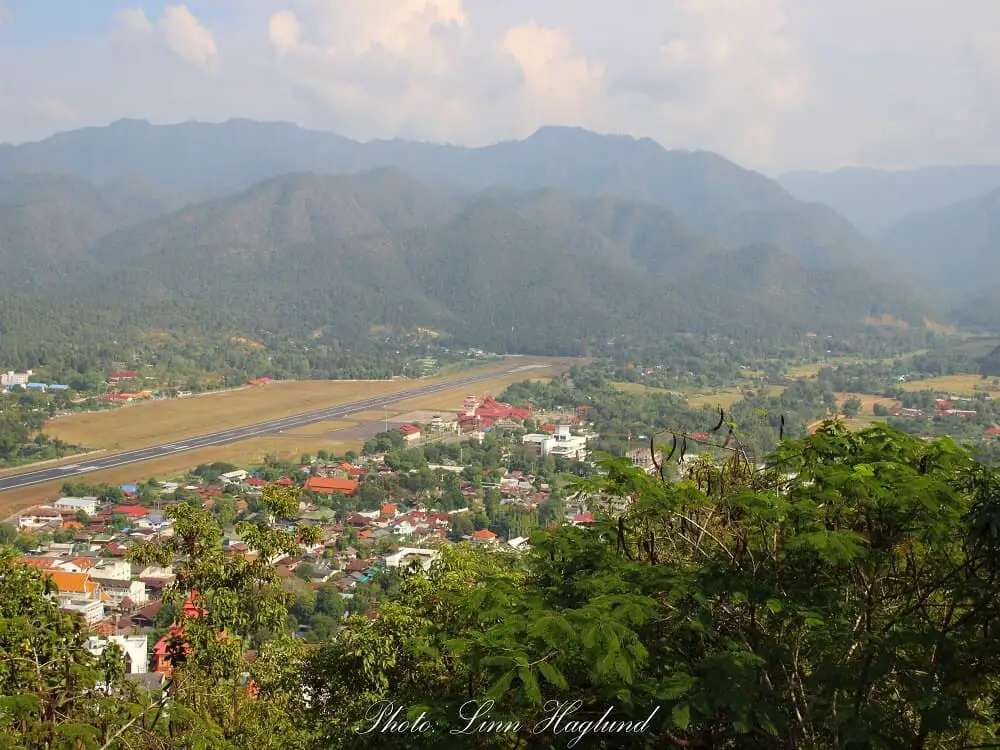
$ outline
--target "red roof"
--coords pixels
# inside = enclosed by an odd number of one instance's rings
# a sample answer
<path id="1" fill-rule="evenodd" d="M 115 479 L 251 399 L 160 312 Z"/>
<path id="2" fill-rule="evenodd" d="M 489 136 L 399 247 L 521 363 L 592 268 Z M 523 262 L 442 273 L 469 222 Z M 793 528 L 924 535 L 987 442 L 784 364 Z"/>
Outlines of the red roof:
<path id="1" fill-rule="evenodd" d="M 495 533 L 487 529 L 483 529 L 473 533 L 474 538 L 482 540 L 491 540 L 496 538 L 497 536 Z"/>
<path id="2" fill-rule="evenodd" d="M 399 427 L 399 431 L 405 435 L 419 434 L 421 430 L 417 426 L 410 424 L 405 424 Z"/>
<path id="3" fill-rule="evenodd" d="M 121 372 L 112 373 L 108 378 L 114 380 L 117 379 L 134 379 L 137 375 L 136 371 L 123 371 Z"/>
<path id="4" fill-rule="evenodd" d="M 305 484 L 305 488 L 311 491 L 321 494 L 332 494 L 339 493 L 348 496 L 354 495 L 359 485 L 357 481 L 351 479 L 322 477 L 310 477 Z"/>
<path id="5" fill-rule="evenodd" d="M 257 477 L 252 477 L 246 481 L 247 486 L 257 487 L 264 486 L 268 483 L 264 479 Z"/>
<path id="6" fill-rule="evenodd" d="M 294 484 L 293 480 L 288 477 L 282 477 L 275 483 L 282 486 L 290 486 Z"/>
<path id="7" fill-rule="evenodd" d="M 141 506 L 131 505 L 119 505 L 114 507 L 112 514 L 123 514 L 133 519 L 142 518 L 148 515 L 150 511 L 150 509 Z"/>
<path id="8" fill-rule="evenodd" d="M 574 523 L 594 523 L 595 520 L 591 513 L 586 513 L 576 514 L 573 518 Z"/>

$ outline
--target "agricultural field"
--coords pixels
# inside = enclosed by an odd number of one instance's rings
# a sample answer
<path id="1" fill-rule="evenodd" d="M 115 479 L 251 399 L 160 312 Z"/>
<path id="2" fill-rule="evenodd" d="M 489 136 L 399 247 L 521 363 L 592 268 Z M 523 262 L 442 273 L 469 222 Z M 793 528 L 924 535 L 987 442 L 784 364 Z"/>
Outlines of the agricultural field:
<path id="1" fill-rule="evenodd" d="M 861 415 L 870 416 L 874 414 L 874 405 L 880 404 L 890 409 L 898 408 L 902 405 L 897 401 L 893 399 L 874 394 L 839 392 L 835 392 L 838 404 L 842 406 L 844 402 L 853 398 L 857 398 L 862 404 L 859 414 Z"/>
<path id="2" fill-rule="evenodd" d="M 650 386 L 643 383 L 638 383 L 632 382 L 623 381 L 611 383 L 611 387 L 620 392 L 639 395 L 648 394 L 668 394 L 672 392 L 668 389 Z"/>
<path id="3" fill-rule="evenodd" d="M 993 378 L 984 378 L 977 374 L 959 374 L 909 381 L 901 384 L 902 390 L 910 392 L 928 390 L 957 395 L 973 396 L 977 393 L 986 391 L 977 389 L 988 388 L 991 396 L 996 397 L 1000 396 L 1000 388 L 993 387 Z"/>
<path id="4" fill-rule="evenodd" d="M 692 394 L 687 397 L 687 402 L 690 407 L 695 408 L 700 408 L 704 406 L 720 407 L 724 409 L 729 409 L 734 404 L 742 400 L 743 396 L 741 390 L 737 389 L 730 389 L 711 394 Z"/>

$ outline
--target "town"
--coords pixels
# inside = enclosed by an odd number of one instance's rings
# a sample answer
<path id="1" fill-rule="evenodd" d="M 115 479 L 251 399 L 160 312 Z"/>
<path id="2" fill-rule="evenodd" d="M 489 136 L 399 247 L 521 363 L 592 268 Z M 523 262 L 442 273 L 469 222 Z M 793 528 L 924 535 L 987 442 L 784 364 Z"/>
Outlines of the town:
<path id="1" fill-rule="evenodd" d="M 589 467 L 587 443 L 599 437 L 581 415 L 586 409 L 545 414 L 470 394 L 457 414 L 429 415 L 425 424 L 408 423 L 369 439 L 361 454 L 303 456 L 301 462 L 242 468 L 214 463 L 175 480 L 107 487 L 66 484 L 63 489 L 76 492 L 21 511 L 13 520 L 10 541 L 23 552 L 22 562 L 42 571 L 55 587 L 53 598 L 61 609 L 79 614 L 92 634 L 87 646 L 97 655 L 111 641 L 124 651 L 132 678 L 154 688 L 170 674 L 166 649 L 173 622 L 163 609 L 160 595 L 177 579 L 171 567 L 133 565 L 125 559 L 132 545 L 173 535 L 168 509 L 179 502 L 211 510 L 223 531 L 227 555 L 254 555 L 235 530 L 240 522 L 253 519 L 260 512 L 259 499 L 269 486 L 299 490 L 298 516 L 285 524 L 286 530 L 309 524 L 319 530 L 320 541 L 305 548 L 300 556 L 277 555 L 269 562 L 296 595 L 294 633 L 314 642 L 336 633 L 338 620 L 377 608 L 378 579 L 388 573 L 417 563 L 426 570 L 444 545 L 459 543 L 514 553 L 529 549 L 528 535 L 538 526 L 594 523 L 586 501 L 569 498 L 558 469 Z"/>

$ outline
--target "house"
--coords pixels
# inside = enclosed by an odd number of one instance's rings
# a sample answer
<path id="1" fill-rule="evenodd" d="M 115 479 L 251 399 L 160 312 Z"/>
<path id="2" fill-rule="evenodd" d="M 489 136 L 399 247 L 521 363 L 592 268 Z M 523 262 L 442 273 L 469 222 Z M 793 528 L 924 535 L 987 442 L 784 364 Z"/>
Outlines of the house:
<path id="1" fill-rule="evenodd" d="M 245 470 L 238 470 L 229 472 L 220 475 L 220 478 L 226 483 L 238 483 L 247 479 L 250 473 Z"/>
<path id="2" fill-rule="evenodd" d="M 105 639 L 93 636 L 88 639 L 85 647 L 94 655 L 99 657 L 110 642 L 119 647 L 125 657 L 128 674 L 145 674 L 148 670 L 148 637 L 144 635 L 123 636 L 119 635 L 111 635 Z"/>
<path id="3" fill-rule="evenodd" d="M 61 609 L 81 613 L 88 624 L 92 625 L 105 617 L 105 603 L 109 598 L 100 585 L 85 572 L 77 573 L 54 569 L 43 572 L 43 576 L 56 587 L 56 591 L 51 595 Z"/>
<path id="4" fill-rule="evenodd" d="M 497 543 L 497 535 L 493 532 L 487 529 L 483 529 L 475 532 L 472 536 L 474 543 L 478 545 L 493 545 Z"/>
<path id="5" fill-rule="evenodd" d="M 530 548 L 529 539 L 526 537 L 517 537 L 508 541 L 508 545 L 512 548 L 519 551 L 524 551 Z"/>
<path id="6" fill-rule="evenodd" d="M 354 496 L 360 484 L 355 480 L 342 478 L 320 477 L 310 477 L 304 485 L 305 489 L 317 494 L 325 495 L 342 494 L 348 497 Z"/>
<path id="7" fill-rule="evenodd" d="M 77 512 L 81 510 L 89 516 L 93 516 L 97 514 L 99 501 L 97 497 L 88 496 L 86 497 L 62 497 L 54 503 L 54 507 L 62 511 Z"/>
<path id="8" fill-rule="evenodd" d="M 108 578 L 92 575 L 91 580 L 100 586 L 106 597 L 106 603 L 115 606 L 121 606 L 126 599 L 130 600 L 133 605 L 144 606 L 148 601 L 147 587 L 142 581 L 116 578 Z"/>
<path id="9" fill-rule="evenodd" d="M 406 569 L 412 564 L 416 563 L 425 571 L 429 570 L 434 561 L 438 558 L 439 554 L 438 550 L 417 548 L 402 548 L 396 552 L 385 557 L 384 561 L 387 568 L 399 568 Z"/>
<path id="10" fill-rule="evenodd" d="M 415 425 L 409 424 L 404 424 L 399 427 L 400 432 L 407 443 L 412 443 L 418 441 L 421 436 L 420 428 Z"/>
<path id="11" fill-rule="evenodd" d="M 120 514 L 126 516 L 131 520 L 135 520 L 145 518 L 150 513 L 150 509 L 142 506 L 134 505 L 117 505 L 112 510 L 112 515 Z"/>
<path id="12" fill-rule="evenodd" d="M 57 509 L 50 506 L 36 506 L 21 513 L 18 517 L 18 528 L 22 530 L 34 530 L 48 525 L 54 523 L 61 526 L 62 520 L 62 513 Z"/>

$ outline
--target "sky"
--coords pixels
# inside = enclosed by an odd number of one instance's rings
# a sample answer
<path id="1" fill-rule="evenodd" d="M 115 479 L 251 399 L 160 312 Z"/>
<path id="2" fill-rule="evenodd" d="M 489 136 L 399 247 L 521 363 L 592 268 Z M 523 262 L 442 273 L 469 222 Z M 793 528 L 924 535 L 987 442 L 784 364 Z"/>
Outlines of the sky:
<path id="1" fill-rule="evenodd" d="M 542 125 L 578 125 L 595 131 L 653 138 L 668 148 L 707 149 L 765 173 L 860 166 L 899 169 L 935 164 L 1000 163 L 1000 0 L 473 0 L 190 0 L 187 4 L 109 0 L 0 0 L 0 143 L 40 140 L 57 132 L 134 117 L 154 122 L 221 121 L 234 117 L 290 122 L 363 140 L 396 137 L 475 146 L 528 135 Z"/>

